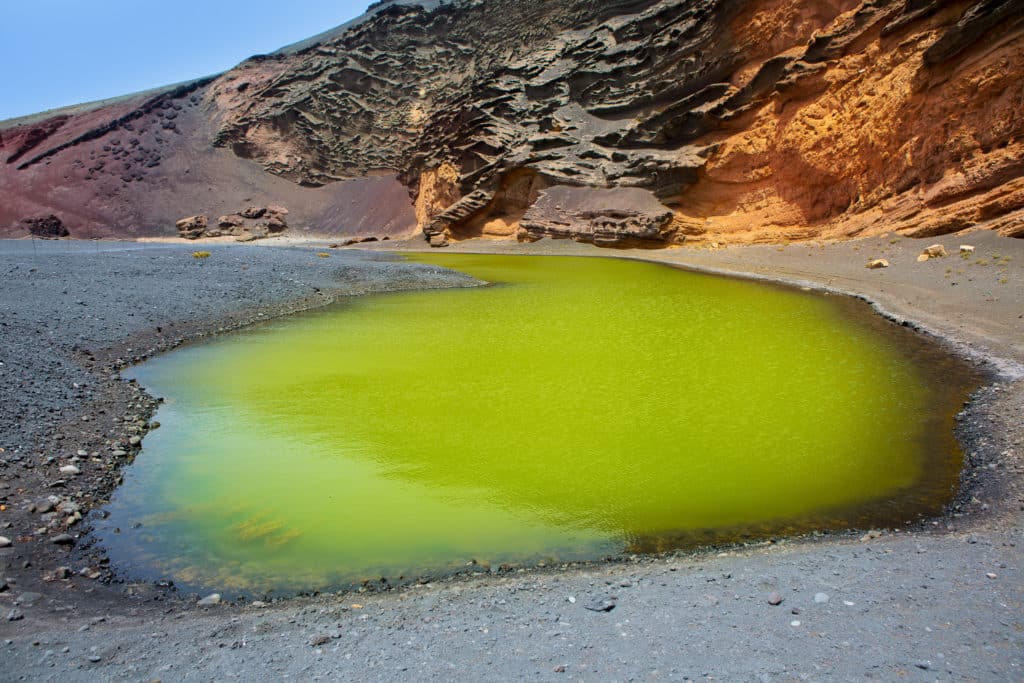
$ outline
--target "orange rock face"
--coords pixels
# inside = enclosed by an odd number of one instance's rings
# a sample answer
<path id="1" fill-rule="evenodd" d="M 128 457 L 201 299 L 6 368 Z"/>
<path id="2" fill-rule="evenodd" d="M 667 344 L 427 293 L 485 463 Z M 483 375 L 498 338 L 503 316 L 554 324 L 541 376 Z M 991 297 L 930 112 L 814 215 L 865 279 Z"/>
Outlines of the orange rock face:
<path id="1" fill-rule="evenodd" d="M 745 242 L 825 237 L 838 238 L 895 231 L 922 238 L 978 226 L 1010 232 L 1024 220 L 1024 47 L 1019 28 L 996 31 L 954 58 L 930 65 L 925 57 L 942 33 L 937 29 L 962 17 L 965 3 L 948 3 L 947 9 L 928 19 L 883 36 L 872 23 L 861 29 L 857 49 L 826 62 L 746 115 L 739 130 L 720 133 L 716 151 L 709 157 L 697 183 L 683 192 L 679 213 L 691 222 L 703 221 L 707 235 L 719 241 Z M 797 2 L 763 2 L 767 15 L 789 16 Z M 857 10 L 839 15 L 819 31 L 844 31 Z"/>

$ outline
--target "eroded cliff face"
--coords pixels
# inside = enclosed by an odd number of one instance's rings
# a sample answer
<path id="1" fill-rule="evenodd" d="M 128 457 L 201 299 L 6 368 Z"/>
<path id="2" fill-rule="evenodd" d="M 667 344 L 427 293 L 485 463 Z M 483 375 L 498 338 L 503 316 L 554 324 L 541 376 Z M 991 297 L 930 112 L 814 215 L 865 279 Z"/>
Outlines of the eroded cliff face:
<path id="1" fill-rule="evenodd" d="M 299 207 L 298 217 L 309 232 L 372 231 L 398 235 L 419 229 L 436 244 L 467 237 L 521 238 L 566 237 L 609 246 L 659 246 L 691 242 L 739 242 L 851 237 L 893 231 L 924 237 L 978 227 L 1024 236 L 1024 0 L 700 0 L 565 0 L 472 0 L 418 4 L 402 0 L 378 5 L 362 19 L 308 44 L 250 60 L 214 80 L 85 111 L 62 112 L 1 130 L 0 224 L 75 204 L 77 218 L 92 226 L 132 224 L 136 231 L 173 233 L 173 219 L 251 200 Z"/>

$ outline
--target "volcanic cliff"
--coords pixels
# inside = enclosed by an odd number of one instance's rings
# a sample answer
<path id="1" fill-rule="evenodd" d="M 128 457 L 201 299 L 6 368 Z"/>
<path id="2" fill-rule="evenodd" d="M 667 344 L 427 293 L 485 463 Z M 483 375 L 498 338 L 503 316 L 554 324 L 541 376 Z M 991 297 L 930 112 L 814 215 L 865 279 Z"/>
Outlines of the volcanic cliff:
<path id="1" fill-rule="evenodd" d="M 175 220 L 194 214 L 225 215 L 252 204 L 287 206 L 291 228 L 307 234 L 424 235 L 435 243 L 475 236 L 528 240 L 562 236 L 608 246 L 661 246 L 691 241 L 738 242 L 841 238 L 895 231 L 912 236 L 930 236 L 979 227 L 1024 237 L 1024 0 L 424 0 L 394 0 L 375 4 L 358 20 L 273 54 L 253 57 L 225 74 L 142 94 L 0 123 L 0 235 L 28 234 L 25 221 L 55 213 L 76 237 L 176 235 Z"/>

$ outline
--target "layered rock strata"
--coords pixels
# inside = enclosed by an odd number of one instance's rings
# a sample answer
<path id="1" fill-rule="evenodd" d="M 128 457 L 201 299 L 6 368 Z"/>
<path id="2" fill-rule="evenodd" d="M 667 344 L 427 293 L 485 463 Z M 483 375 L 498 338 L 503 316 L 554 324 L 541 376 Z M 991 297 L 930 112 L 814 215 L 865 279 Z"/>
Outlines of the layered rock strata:
<path id="1" fill-rule="evenodd" d="M 355 22 L 274 54 L 252 58 L 224 75 L 97 108 L 69 110 L 1 127 L 1 225 L 60 208 L 69 196 L 90 198 L 74 217 L 86 228 L 113 221 L 121 232 L 156 231 L 192 206 L 216 215 L 247 201 L 277 202 L 300 208 L 305 232 L 364 234 L 377 221 L 379 234 L 398 235 L 417 229 L 436 244 L 467 237 L 520 238 L 567 237 L 609 246 L 659 246 L 691 241 L 760 242 L 852 237 L 894 231 L 925 237 L 980 227 L 1018 236 L 1024 229 L 1024 0 L 620 0 L 381 2 Z M 159 200 L 144 212 L 133 204 L 144 190 Z M 234 194 L 215 203 L 210 188 L 234 188 Z"/>

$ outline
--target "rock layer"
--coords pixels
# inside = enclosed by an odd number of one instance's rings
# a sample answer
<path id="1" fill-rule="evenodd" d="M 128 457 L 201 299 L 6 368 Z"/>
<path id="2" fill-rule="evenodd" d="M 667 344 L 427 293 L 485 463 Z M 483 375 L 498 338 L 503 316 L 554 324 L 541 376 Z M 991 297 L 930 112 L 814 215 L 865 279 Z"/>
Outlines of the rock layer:
<path id="1" fill-rule="evenodd" d="M 361 19 L 273 55 L 254 57 L 222 76 L 94 108 L 79 108 L 0 126 L 0 226 L 49 211 L 62 216 L 75 232 L 158 233 L 190 209 L 218 216 L 248 202 L 287 203 L 306 232 L 407 234 L 416 226 L 437 243 L 468 237 L 567 237 L 612 246 L 664 245 L 689 241 L 743 242 L 850 237 L 892 231 L 924 237 L 982 226 L 1019 237 L 1024 226 L 1024 0 L 620 0 L 616 1 L 460 0 L 453 2 L 389 2 L 376 5 Z M 601 197 L 600 208 L 555 208 L 583 197 Z M 213 201 L 211 187 L 234 193 Z M 571 187 L 610 191 L 594 195 Z M 157 199 L 139 208 L 141 195 Z"/>

